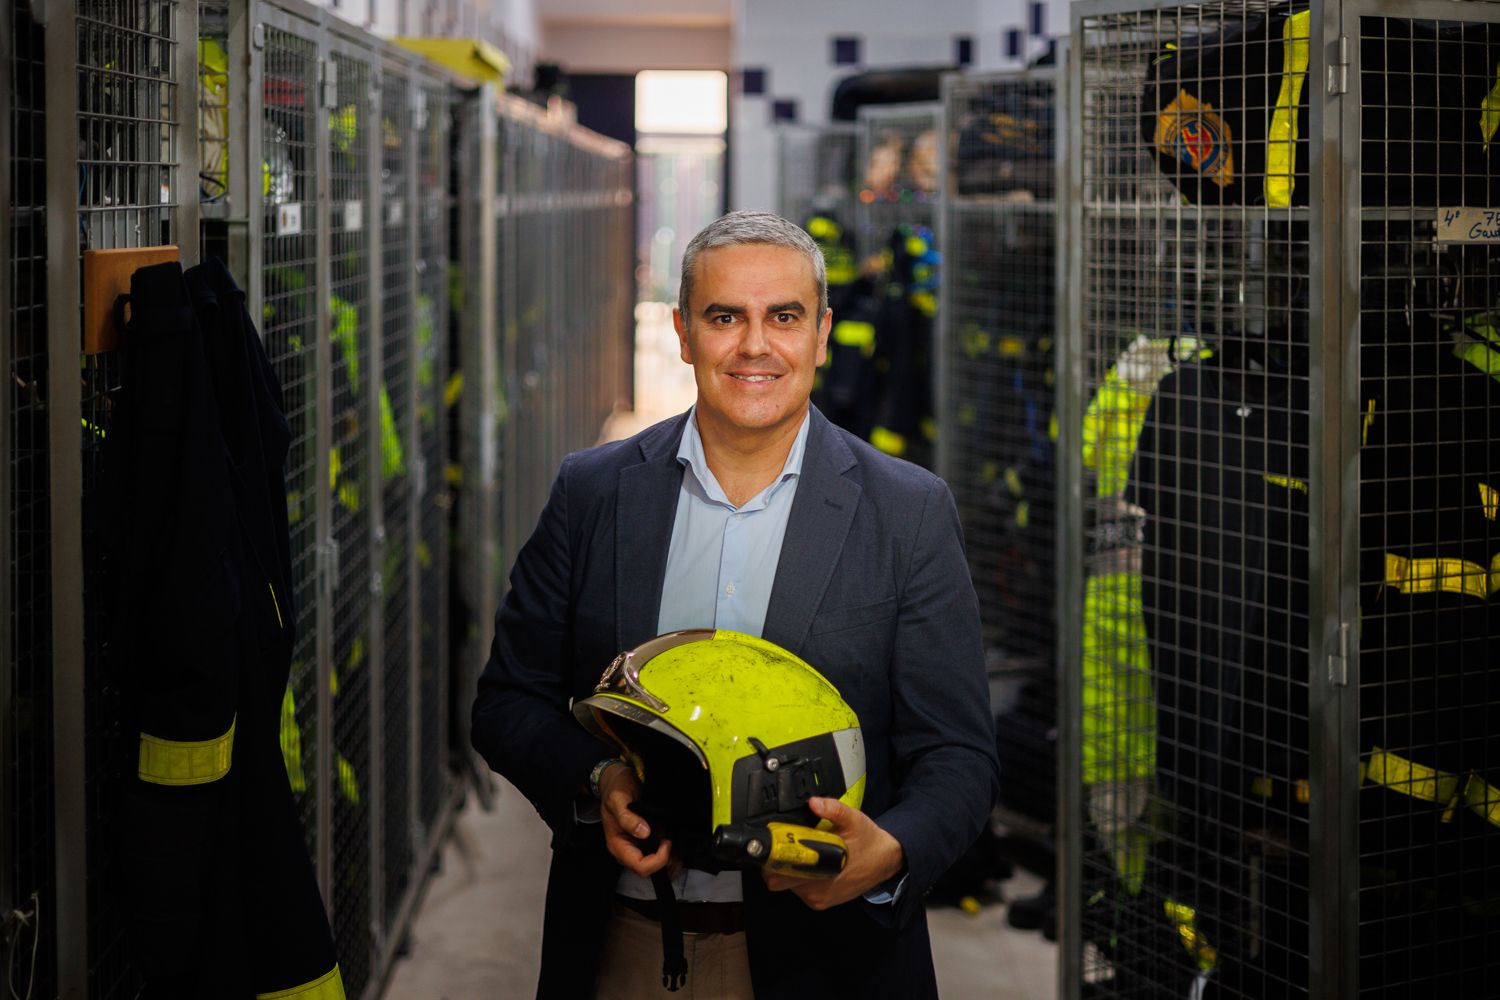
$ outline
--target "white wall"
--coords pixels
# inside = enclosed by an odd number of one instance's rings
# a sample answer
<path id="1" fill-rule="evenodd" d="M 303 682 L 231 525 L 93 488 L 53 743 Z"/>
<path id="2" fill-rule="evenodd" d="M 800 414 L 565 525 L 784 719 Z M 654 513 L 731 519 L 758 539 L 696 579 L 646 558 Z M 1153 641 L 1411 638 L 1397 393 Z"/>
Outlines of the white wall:
<path id="1" fill-rule="evenodd" d="M 964 35 L 973 39 L 973 71 L 1018 68 L 1046 51 L 1047 39 L 1029 37 L 1028 0 L 734 0 L 733 69 L 762 68 L 767 71 L 767 93 L 763 96 L 731 95 L 732 171 L 731 204 L 737 208 L 775 209 L 774 135 L 770 117 L 775 99 L 797 100 L 799 122 L 822 125 L 827 119 L 832 92 L 837 80 L 860 70 L 908 65 L 945 66 L 956 62 L 956 39 Z M 862 39 L 861 63 L 857 66 L 833 66 L 831 38 L 850 35 Z M 1046 0 L 1045 29 L 1050 36 L 1068 33 L 1068 0 Z M 1005 31 L 1013 26 L 1022 30 L 1022 58 L 1014 60 L 1005 57 Z"/>
<path id="2" fill-rule="evenodd" d="M 774 137 L 771 120 L 773 101 L 790 99 L 798 101 L 798 121 L 815 124 L 826 122 L 835 81 L 860 70 L 903 65 L 947 66 L 955 61 L 955 38 L 976 35 L 979 8 L 995 0 L 735 0 L 734 69 L 761 68 L 767 72 L 767 93 L 763 96 L 731 96 L 731 127 L 733 156 L 731 199 L 732 207 L 775 210 Z M 832 37 L 853 36 L 861 39 L 861 63 L 857 66 L 832 64 Z"/>

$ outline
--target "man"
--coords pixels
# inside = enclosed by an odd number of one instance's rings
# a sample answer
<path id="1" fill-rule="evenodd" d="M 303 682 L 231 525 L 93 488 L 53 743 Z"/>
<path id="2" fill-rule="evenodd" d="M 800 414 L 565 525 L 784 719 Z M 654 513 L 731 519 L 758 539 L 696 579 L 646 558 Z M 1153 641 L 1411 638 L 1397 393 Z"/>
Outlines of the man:
<path id="1" fill-rule="evenodd" d="M 915 466 L 887 457 L 830 424 L 808 403 L 815 370 L 824 359 L 831 323 L 822 256 L 807 233 L 773 215 L 740 212 L 721 218 L 695 237 L 684 255 L 679 308 L 673 313 L 684 361 L 693 365 L 698 393 L 695 408 L 626 440 L 567 457 L 533 535 L 517 557 L 473 713 L 473 746 L 532 802 L 554 832 L 539 997 L 660 996 L 661 947 L 648 876 L 672 863 L 670 842 L 644 856 L 637 845 L 650 826 L 628 808 L 639 790 L 631 768 L 615 763 L 615 750 L 581 729 L 567 707 L 590 693 L 613 656 L 665 631 L 690 627 L 728 628 L 763 636 L 804 658 L 830 680 L 860 717 L 869 778 L 861 812 L 818 797 L 810 804 L 849 844 L 847 868 L 835 880 L 817 881 L 748 873 L 676 872 L 677 907 L 690 938 L 688 984 L 696 996 L 743 997 L 754 997 L 936 997 L 922 898 L 926 889 L 978 835 L 993 802 L 997 771 L 977 612 L 952 498 L 942 482 Z"/>

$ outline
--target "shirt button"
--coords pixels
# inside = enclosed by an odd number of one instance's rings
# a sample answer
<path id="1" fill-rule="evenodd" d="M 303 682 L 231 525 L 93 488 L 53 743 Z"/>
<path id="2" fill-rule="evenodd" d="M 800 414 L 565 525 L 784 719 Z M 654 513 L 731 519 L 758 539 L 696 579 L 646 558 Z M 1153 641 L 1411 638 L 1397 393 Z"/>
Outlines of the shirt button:
<path id="1" fill-rule="evenodd" d="M 735 592 L 735 585 L 732 581 L 726 585 L 725 592 L 728 595 L 733 595 Z"/>

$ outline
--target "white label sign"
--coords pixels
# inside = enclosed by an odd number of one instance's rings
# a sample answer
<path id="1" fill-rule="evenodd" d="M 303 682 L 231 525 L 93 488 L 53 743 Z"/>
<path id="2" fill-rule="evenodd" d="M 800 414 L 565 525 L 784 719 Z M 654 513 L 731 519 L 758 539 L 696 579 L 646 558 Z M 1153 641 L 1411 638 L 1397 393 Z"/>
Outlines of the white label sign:
<path id="1" fill-rule="evenodd" d="M 349 201 L 344 204 L 343 223 L 343 229 L 348 232 L 359 232 L 362 228 L 362 201 Z"/>
<path id="2" fill-rule="evenodd" d="M 280 205 L 277 210 L 277 235 L 282 236 L 299 235 L 302 231 L 302 216 L 300 203 L 291 202 Z"/>
<path id="3" fill-rule="evenodd" d="M 387 212 L 387 224 L 393 226 L 398 226 L 403 224 L 404 220 L 404 203 L 398 199 L 391 199 L 386 202 Z"/>
<path id="4" fill-rule="evenodd" d="M 1470 208 L 1438 208 L 1436 241 L 1444 243 L 1500 243 L 1500 209 Z"/>

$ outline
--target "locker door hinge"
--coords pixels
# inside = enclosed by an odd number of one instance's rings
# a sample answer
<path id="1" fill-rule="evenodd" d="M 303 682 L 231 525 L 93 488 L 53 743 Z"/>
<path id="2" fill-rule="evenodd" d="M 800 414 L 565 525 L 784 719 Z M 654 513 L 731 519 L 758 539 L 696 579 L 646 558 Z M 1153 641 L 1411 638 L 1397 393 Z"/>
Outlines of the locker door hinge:
<path id="1" fill-rule="evenodd" d="M 337 65 L 332 59 L 322 59 L 319 63 L 320 85 L 320 100 L 322 109 L 332 111 L 337 108 L 338 82 Z"/>
<path id="2" fill-rule="evenodd" d="M 1337 41 L 1336 59 L 1328 68 L 1328 92 L 1330 96 L 1347 94 L 1350 64 L 1350 42 L 1347 35 L 1341 35 Z"/>
<path id="3" fill-rule="evenodd" d="M 315 564 L 318 582 L 318 590 L 322 595 L 327 596 L 332 594 L 339 576 L 339 543 L 333 539 L 315 545 Z"/>
<path id="4" fill-rule="evenodd" d="M 376 525 L 373 533 L 372 562 L 377 568 L 372 569 L 369 588 L 370 594 L 377 599 L 383 598 L 384 592 L 383 568 L 384 564 L 387 537 L 384 524 Z"/>
<path id="5" fill-rule="evenodd" d="M 417 131 L 425 131 L 428 124 L 427 95 L 425 90 L 417 86 L 412 92 L 411 101 L 411 111 L 413 128 Z"/>
<path id="6" fill-rule="evenodd" d="M 1340 624 L 1338 638 L 1338 654 L 1330 654 L 1328 658 L 1328 671 L 1329 681 L 1332 685 L 1342 687 L 1348 685 L 1348 664 L 1350 628 L 1349 624 Z"/>
<path id="7" fill-rule="evenodd" d="M 263 23 L 258 23 L 253 26 L 251 41 L 252 47 L 257 50 L 264 50 L 266 43 L 266 25 Z"/>

